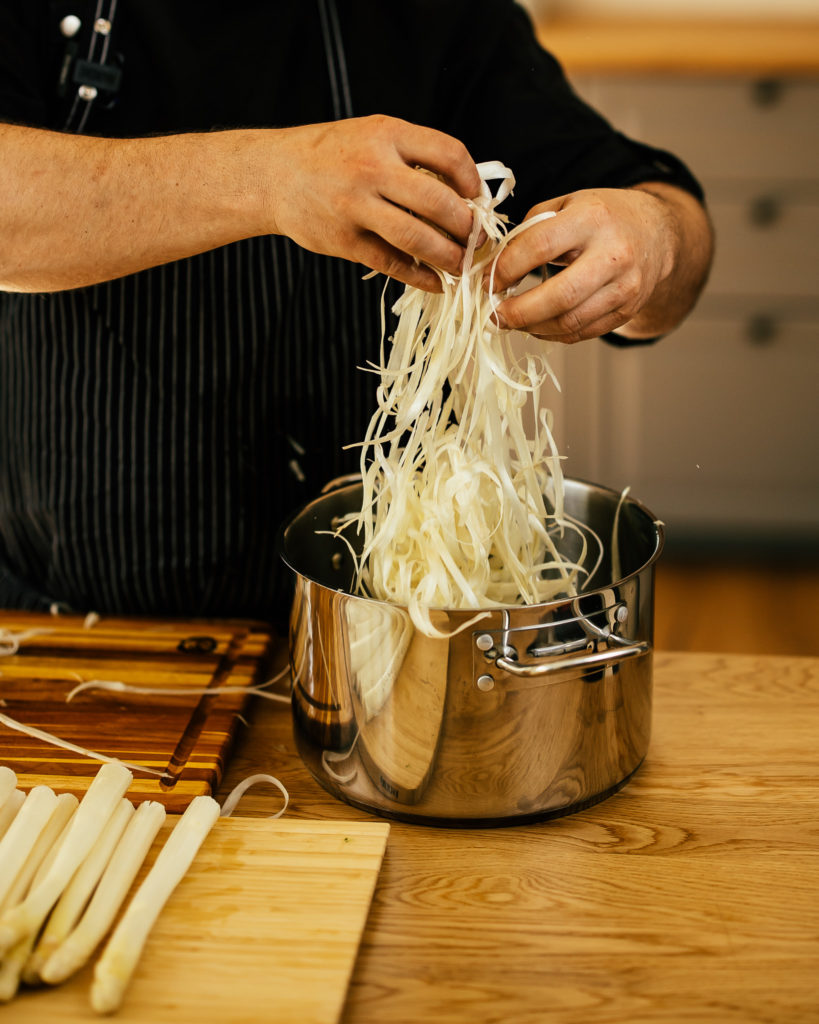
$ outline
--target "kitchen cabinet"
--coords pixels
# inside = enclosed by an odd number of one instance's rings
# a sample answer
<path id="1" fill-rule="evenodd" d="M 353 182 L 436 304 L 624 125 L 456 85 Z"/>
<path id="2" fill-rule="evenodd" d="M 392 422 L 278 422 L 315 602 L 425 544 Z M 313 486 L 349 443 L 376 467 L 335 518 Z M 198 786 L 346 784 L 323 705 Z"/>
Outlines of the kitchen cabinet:
<path id="1" fill-rule="evenodd" d="M 626 486 L 669 525 L 669 544 L 708 541 L 731 544 L 801 547 L 819 542 L 819 136 L 819 80 L 811 77 L 695 76 L 585 72 L 571 75 L 577 90 L 626 133 L 677 153 L 689 163 L 704 185 L 717 234 L 717 251 L 709 284 L 697 308 L 684 325 L 656 346 L 624 350 L 589 343 L 553 353 L 553 365 L 563 389 L 554 405 L 567 473 L 621 488 Z"/>

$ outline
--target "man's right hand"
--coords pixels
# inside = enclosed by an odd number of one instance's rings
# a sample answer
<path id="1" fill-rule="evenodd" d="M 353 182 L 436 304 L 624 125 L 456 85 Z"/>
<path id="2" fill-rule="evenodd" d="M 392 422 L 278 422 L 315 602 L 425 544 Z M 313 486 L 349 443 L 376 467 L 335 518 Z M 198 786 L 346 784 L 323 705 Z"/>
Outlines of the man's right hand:
<path id="1" fill-rule="evenodd" d="M 310 250 L 351 260 L 427 290 L 439 290 L 440 281 L 428 264 L 457 273 L 473 218 L 464 198 L 480 193 L 479 172 L 463 145 L 445 134 L 388 117 L 371 117 L 280 129 L 244 129 L 133 139 L 111 139 L 67 134 L 0 123 L 0 289 L 11 291 L 54 291 L 94 284 L 200 253 L 248 237 L 280 232 Z"/>
<path id="2" fill-rule="evenodd" d="M 440 290 L 440 281 L 429 264 L 454 274 L 459 271 L 473 217 L 464 199 L 479 195 L 481 183 L 476 165 L 461 142 L 445 134 L 390 117 L 377 115 L 281 130 L 280 137 L 271 140 L 277 170 L 270 183 L 275 232 L 285 234 L 312 251 L 350 259 L 409 284 L 429 290 Z M 419 173 L 418 167 L 433 173 Z"/>

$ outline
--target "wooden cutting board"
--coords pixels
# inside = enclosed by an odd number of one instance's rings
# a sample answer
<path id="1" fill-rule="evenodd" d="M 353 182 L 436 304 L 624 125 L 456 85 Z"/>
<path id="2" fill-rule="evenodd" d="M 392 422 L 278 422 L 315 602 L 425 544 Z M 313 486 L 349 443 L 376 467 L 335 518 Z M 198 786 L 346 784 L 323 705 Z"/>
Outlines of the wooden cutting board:
<path id="1" fill-rule="evenodd" d="M 334 1024 L 339 1019 L 390 829 L 386 822 L 341 822 L 230 818 L 218 820 L 190 869 L 166 905 L 155 926 L 121 1008 L 111 1020 L 128 1024 Z M 0 1012 L 0 1016 L 16 1023 L 86 1024 L 97 1019 L 88 1002 L 94 962 L 63 985 L 52 989 L 24 990 Z M 146 861 L 146 871 L 175 819 L 170 817 Z"/>
<path id="2" fill-rule="evenodd" d="M 266 681 L 273 636 L 259 623 L 105 618 L 92 624 L 81 618 L 0 611 L 0 713 L 93 751 L 164 773 L 164 777 L 137 772 L 129 795 L 133 801 L 148 798 L 161 800 L 169 810 L 181 811 L 194 795 L 212 793 L 218 786 L 247 695 L 243 693 L 201 696 L 193 691 L 220 686 L 246 687 Z M 99 769 L 99 762 L 0 726 L 0 762 L 16 771 L 21 789 L 43 782 L 57 790 L 81 793 Z M 132 683 L 165 691 L 150 696 L 86 691 L 67 702 L 66 697 L 78 683 L 92 680 Z"/>

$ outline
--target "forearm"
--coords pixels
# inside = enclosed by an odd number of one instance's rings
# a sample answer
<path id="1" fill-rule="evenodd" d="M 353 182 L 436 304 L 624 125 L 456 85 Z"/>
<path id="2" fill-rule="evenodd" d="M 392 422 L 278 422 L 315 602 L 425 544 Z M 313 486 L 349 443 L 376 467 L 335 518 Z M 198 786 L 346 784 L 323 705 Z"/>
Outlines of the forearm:
<path id="1" fill-rule="evenodd" d="M 696 198 L 680 189 L 665 183 L 649 182 L 634 187 L 654 196 L 662 206 L 665 225 L 665 234 L 668 240 L 667 263 L 662 277 L 654 289 L 649 300 L 636 316 L 617 330 L 618 334 L 637 339 L 657 336 L 670 331 L 682 321 L 694 306 L 707 280 L 713 253 L 713 231 L 706 211 Z"/>
<path id="2" fill-rule="evenodd" d="M 74 136 L 0 124 L 0 290 L 51 291 L 92 284 L 192 255 L 253 235 L 284 234 L 311 251 L 352 260 L 416 286 L 437 289 L 441 283 L 432 266 L 457 274 L 473 219 L 464 197 L 476 196 L 481 184 L 477 168 L 461 142 L 436 131 L 378 115 L 322 124 L 272 129 L 237 130 L 126 140 Z M 417 173 L 418 166 L 433 171 L 431 175 Z"/>
<path id="3" fill-rule="evenodd" d="M 0 289 L 11 291 L 52 291 L 92 284 L 194 254 L 272 228 L 260 165 L 260 132 L 233 131 L 127 140 L 74 136 L 11 125 L 0 125 Z"/>

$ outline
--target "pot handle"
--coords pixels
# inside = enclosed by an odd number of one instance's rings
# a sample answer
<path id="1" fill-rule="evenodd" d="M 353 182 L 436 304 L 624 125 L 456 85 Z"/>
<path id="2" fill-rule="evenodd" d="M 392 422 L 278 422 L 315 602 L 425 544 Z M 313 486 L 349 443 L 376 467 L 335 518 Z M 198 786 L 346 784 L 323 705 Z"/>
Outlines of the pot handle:
<path id="1" fill-rule="evenodd" d="M 645 640 L 627 646 L 603 650 L 561 659 L 553 659 L 542 663 L 536 662 L 521 663 L 503 656 L 497 658 L 494 663 L 499 669 L 513 676 L 527 678 L 545 676 L 569 669 L 593 667 L 623 660 L 648 653 L 651 649 L 651 644 Z"/>

